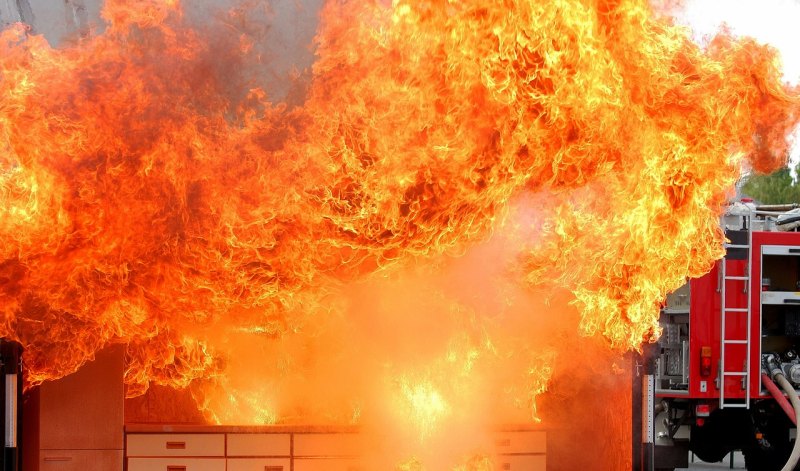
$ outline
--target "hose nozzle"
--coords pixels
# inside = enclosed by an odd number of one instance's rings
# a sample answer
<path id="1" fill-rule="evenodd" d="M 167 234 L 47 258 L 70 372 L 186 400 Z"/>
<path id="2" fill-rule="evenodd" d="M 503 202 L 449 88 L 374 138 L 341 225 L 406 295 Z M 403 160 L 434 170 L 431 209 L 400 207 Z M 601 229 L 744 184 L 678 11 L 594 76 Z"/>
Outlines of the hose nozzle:
<path id="1" fill-rule="evenodd" d="M 778 355 L 772 353 L 762 354 L 762 367 L 763 371 L 767 374 L 774 380 L 778 374 L 785 375 L 781 367 Z"/>

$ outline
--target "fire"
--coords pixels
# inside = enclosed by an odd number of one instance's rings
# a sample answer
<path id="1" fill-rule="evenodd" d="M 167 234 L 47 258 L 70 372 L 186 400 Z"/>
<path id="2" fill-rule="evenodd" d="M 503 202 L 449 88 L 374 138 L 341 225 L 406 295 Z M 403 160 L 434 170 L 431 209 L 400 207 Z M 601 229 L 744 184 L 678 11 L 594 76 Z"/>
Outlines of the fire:
<path id="1" fill-rule="evenodd" d="M 406 378 L 400 378 L 400 385 L 403 401 L 406 406 L 399 409 L 410 414 L 416 428 L 420 430 L 420 440 L 423 441 L 434 432 L 437 422 L 451 413 L 450 406 L 440 393 L 428 382 L 412 383 Z"/>
<path id="2" fill-rule="evenodd" d="M 702 48 L 691 41 L 687 31 L 655 13 L 645 0 L 460 2 L 328 2 L 322 9 L 310 82 L 296 84 L 286 101 L 254 82 L 248 68 L 260 64 L 258 40 L 238 28 L 243 11 L 231 10 L 219 30 L 191 25 L 180 2 L 108 0 L 103 9 L 106 30 L 57 49 L 19 24 L 0 33 L 0 334 L 22 342 L 31 385 L 68 375 L 108 344 L 126 344 L 128 394 L 142 395 L 151 383 L 191 389 L 211 420 L 226 422 L 313 420 L 362 423 L 400 396 L 422 436 L 441 428 L 440 421 L 464 419 L 465 409 L 492 414 L 498 403 L 512 404 L 537 419 L 536 398 L 546 390 L 574 339 L 563 332 L 602 337 L 616 352 L 634 348 L 658 335 L 658 306 L 666 293 L 707 270 L 722 253 L 718 214 L 742 168 L 770 170 L 786 160 L 788 135 L 797 123 L 798 91 L 783 85 L 775 50 L 723 33 Z"/>

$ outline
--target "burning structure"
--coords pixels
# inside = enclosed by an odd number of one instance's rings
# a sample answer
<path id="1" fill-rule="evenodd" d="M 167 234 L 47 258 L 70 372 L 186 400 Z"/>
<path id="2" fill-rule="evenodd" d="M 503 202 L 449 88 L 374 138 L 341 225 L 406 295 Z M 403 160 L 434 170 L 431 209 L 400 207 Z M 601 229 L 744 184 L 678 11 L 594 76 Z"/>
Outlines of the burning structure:
<path id="1" fill-rule="evenodd" d="M 0 40 L 0 335 L 23 344 L 28 388 L 72 374 L 106 346 L 123 347 L 125 394 L 133 399 L 162 386 L 185 391 L 208 422 L 227 424 L 344 424 L 385 429 L 410 445 L 385 458 L 384 468 L 443 469 L 456 466 L 488 469 L 492 464 L 469 457 L 481 440 L 467 441 L 436 462 L 424 452 L 447 430 L 467 430 L 458 437 L 476 436 L 487 424 L 540 421 L 562 427 L 571 423 L 565 409 L 536 407 L 542 402 L 568 400 L 597 385 L 610 392 L 628 385 L 616 355 L 657 338 L 659 306 L 667 293 L 708 270 L 723 251 L 718 215 L 743 167 L 766 171 L 785 162 L 788 135 L 797 123 L 797 91 L 782 84 L 776 51 L 723 33 L 701 48 L 666 14 L 642 0 L 462 2 L 324 2 L 314 43 L 315 61 L 308 71 L 298 70 L 283 97 L 274 93 L 262 74 L 281 53 L 262 41 L 271 10 L 263 2 L 247 2 L 196 22 L 193 6 L 174 0 L 107 1 L 102 5 L 102 28 L 55 47 L 20 23 L 3 30 Z M 629 453 L 605 449 L 601 469 L 625 467 Z"/>

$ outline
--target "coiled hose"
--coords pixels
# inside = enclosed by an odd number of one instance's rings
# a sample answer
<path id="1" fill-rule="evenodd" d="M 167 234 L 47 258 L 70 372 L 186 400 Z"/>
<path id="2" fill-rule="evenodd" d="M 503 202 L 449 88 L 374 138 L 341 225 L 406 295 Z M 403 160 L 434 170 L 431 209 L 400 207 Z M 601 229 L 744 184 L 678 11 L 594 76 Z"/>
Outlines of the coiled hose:
<path id="1" fill-rule="evenodd" d="M 794 409 L 796 422 L 800 422 L 800 400 L 792 385 L 788 381 L 782 373 L 773 374 L 773 379 L 777 382 L 786 393 Z M 800 436 L 795 441 L 791 454 L 787 462 L 782 469 L 782 471 L 793 471 L 795 467 L 800 459 Z"/>

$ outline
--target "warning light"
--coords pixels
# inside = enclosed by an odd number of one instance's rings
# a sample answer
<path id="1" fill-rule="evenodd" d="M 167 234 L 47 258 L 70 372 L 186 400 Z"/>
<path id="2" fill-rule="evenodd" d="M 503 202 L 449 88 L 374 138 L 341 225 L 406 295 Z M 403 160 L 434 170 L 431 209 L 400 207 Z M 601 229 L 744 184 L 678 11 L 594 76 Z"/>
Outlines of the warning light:
<path id="1" fill-rule="evenodd" d="M 696 407 L 696 417 L 708 417 L 710 414 L 710 405 L 708 404 L 698 404 Z"/>
<path id="2" fill-rule="evenodd" d="M 700 375 L 704 377 L 710 376 L 711 372 L 712 363 L 711 352 L 711 346 L 701 346 L 700 365 Z"/>

